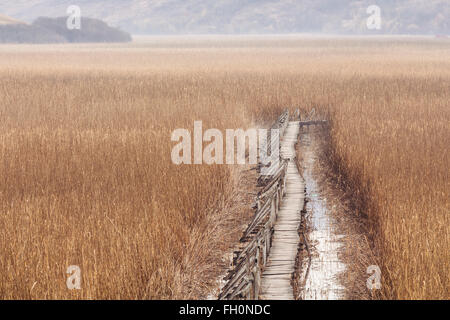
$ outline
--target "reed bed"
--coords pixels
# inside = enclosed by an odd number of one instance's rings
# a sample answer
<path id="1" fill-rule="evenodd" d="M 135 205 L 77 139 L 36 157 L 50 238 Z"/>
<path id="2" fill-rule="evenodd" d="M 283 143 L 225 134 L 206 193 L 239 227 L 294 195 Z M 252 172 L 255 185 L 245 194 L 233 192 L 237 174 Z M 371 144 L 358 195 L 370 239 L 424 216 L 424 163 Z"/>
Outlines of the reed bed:
<path id="1" fill-rule="evenodd" d="M 449 191 L 450 44 L 444 40 L 399 38 L 379 39 L 307 39 L 295 38 L 196 40 L 192 43 L 149 40 L 130 45 L 0 46 L 0 278 L 0 299 L 166 299 L 203 298 L 216 287 L 224 256 L 237 239 L 238 230 L 250 216 L 231 210 L 229 204 L 238 184 L 235 176 L 243 167 L 222 165 L 174 165 L 170 159 L 172 130 L 179 128 L 192 129 L 194 120 L 202 120 L 204 128 L 233 129 L 267 125 L 284 107 L 300 108 L 304 113 L 314 108 L 332 121 L 330 159 L 343 187 L 353 191 L 359 204 L 355 214 L 366 218 L 373 248 L 379 257 L 383 276 L 382 297 L 391 299 L 448 298 L 449 280 Z M 82 290 L 68 290 L 66 269 L 69 265 L 79 265 L 82 271 Z"/>

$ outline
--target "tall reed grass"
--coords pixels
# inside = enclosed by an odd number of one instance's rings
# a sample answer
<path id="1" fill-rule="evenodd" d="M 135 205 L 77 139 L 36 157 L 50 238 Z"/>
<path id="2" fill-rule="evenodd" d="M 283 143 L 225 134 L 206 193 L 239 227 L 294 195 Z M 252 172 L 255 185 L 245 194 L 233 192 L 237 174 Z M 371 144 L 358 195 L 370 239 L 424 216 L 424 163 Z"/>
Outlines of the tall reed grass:
<path id="1" fill-rule="evenodd" d="M 237 230 L 249 218 L 229 208 L 230 196 L 236 193 L 235 167 L 198 165 L 176 166 L 170 161 L 170 133 L 177 128 L 192 128 L 193 120 L 202 120 L 205 127 L 224 129 L 265 125 L 285 107 L 300 108 L 304 113 L 314 107 L 320 113 L 332 116 L 333 161 L 343 183 L 361 199 L 360 214 L 368 217 L 374 248 L 382 258 L 383 298 L 448 298 L 449 242 L 449 188 L 448 153 L 450 109 L 450 44 L 444 41 L 399 39 L 304 39 L 294 38 L 257 39 L 196 42 L 192 45 L 153 41 L 131 45 L 2 46 L 0 52 L 0 268 L 0 297 L 4 299 L 139 299 L 200 298 L 215 288 L 224 253 L 230 252 L 231 230 Z M 79 265 L 82 271 L 82 290 L 69 291 L 66 286 L 68 265 Z"/>

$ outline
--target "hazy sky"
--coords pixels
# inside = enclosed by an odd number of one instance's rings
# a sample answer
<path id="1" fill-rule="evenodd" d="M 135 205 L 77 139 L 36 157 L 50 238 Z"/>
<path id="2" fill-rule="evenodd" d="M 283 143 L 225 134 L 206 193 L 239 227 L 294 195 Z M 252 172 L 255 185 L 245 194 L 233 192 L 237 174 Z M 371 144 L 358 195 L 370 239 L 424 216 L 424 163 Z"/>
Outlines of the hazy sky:
<path id="1" fill-rule="evenodd" d="M 31 23 L 38 16 L 66 16 L 68 7 L 75 4 L 80 8 L 82 16 L 102 19 L 111 25 L 136 34 L 230 33 L 296 33 L 300 32 L 366 34 L 396 34 L 400 33 L 417 34 L 450 34 L 450 0 L 274 0 L 120 0 L 0 0 L 0 13 Z"/>

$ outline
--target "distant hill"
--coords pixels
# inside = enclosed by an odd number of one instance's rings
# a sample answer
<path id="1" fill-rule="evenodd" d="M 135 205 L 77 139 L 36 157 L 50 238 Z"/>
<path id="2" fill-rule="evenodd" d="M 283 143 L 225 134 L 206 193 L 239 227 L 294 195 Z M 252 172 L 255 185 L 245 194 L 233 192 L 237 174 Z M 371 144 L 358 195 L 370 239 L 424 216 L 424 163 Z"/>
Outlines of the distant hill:
<path id="1" fill-rule="evenodd" d="M 54 18 L 40 17 L 30 25 L 23 23 L 2 15 L 0 18 L 5 23 L 0 23 L 0 43 L 53 43 L 96 42 L 127 42 L 132 40 L 131 36 L 125 32 L 109 26 L 101 20 L 89 18 L 81 18 L 81 29 L 69 30 L 66 25 L 67 17 Z"/>
<path id="2" fill-rule="evenodd" d="M 100 19 L 112 25 L 135 34 L 179 34 L 224 33 L 234 34 L 245 33 L 295 33 L 299 32 L 316 33 L 355 34 L 450 34 L 450 0 L 76 0 L 16 0 L 12 1 L 0 1 L 0 12 L 30 23 L 39 16 L 61 17 L 66 15 L 67 6 L 75 4 L 81 8 L 82 15 Z M 368 15 L 366 10 L 371 4 L 381 7 L 381 30 L 369 30 L 366 25 Z"/>
<path id="3" fill-rule="evenodd" d="M 65 38 L 49 30 L 34 26 L 23 24 L 9 24 L 7 25 L 0 25 L 0 43 L 64 43 L 68 41 Z"/>
<path id="4" fill-rule="evenodd" d="M 69 30 L 66 25 L 67 17 L 52 18 L 40 17 L 32 25 L 32 26 L 50 30 L 60 36 L 64 37 L 69 42 L 128 42 L 132 40 L 131 36 L 127 33 L 118 29 L 109 26 L 101 20 L 89 18 L 81 18 L 81 28 L 79 29 Z"/>
<path id="5" fill-rule="evenodd" d="M 0 25 L 10 25 L 21 24 L 25 24 L 25 22 L 20 21 L 4 15 L 0 14 Z"/>

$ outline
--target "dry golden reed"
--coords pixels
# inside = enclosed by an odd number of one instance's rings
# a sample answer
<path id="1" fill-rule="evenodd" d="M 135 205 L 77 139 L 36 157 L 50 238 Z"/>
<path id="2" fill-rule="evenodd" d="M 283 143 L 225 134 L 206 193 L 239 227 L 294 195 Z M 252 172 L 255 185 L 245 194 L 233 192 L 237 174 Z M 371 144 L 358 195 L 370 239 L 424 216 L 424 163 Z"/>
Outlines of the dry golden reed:
<path id="1" fill-rule="evenodd" d="M 380 258 L 383 275 L 383 298 L 449 298 L 449 191 L 450 44 L 444 40 L 396 38 L 351 39 L 282 37 L 265 39 L 256 37 L 219 40 L 192 39 L 186 42 L 163 39 L 143 41 L 130 45 L 0 46 L 0 267 L 0 299 L 136 299 L 201 298 L 215 288 L 223 254 L 229 251 L 230 232 L 246 222 L 226 214 L 229 199 L 236 187 L 232 180 L 234 167 L 201 165 L 175 166 L 170 159 L 172 129 L 191 128 L 194 120 L 203 120 L 204 126 L 222 129 L 264 125 L 285 107 L 300 108 L 305 112 L 313 108 L 331 117 L 332 160 L 344 183 L 361 201 L 358 214 L 367 216 L 374 249 Z M 82 271 L 82 290 L 69 291 L 66 286 L 68 265 L 79 265 Z"/>

